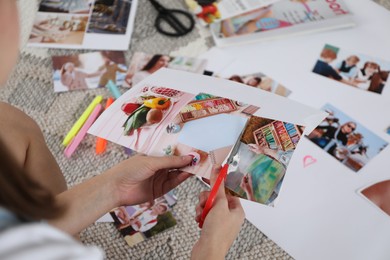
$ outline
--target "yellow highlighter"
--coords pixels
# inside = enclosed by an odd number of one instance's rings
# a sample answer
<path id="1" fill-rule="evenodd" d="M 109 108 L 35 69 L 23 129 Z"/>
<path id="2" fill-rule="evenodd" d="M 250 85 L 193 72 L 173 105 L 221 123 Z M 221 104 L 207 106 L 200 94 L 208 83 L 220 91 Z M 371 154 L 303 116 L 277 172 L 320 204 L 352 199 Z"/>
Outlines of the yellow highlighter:
<path id="1" fill-rule="evenodd" d="M 64 139 L 62 144 L 66 147 L 78 132 L 90 115 L 95 107 L 102 101 L 103 97 L 99 95 L 100 96 L 96 96 L 94 99 L 80 117 L 72 127 Z"/>

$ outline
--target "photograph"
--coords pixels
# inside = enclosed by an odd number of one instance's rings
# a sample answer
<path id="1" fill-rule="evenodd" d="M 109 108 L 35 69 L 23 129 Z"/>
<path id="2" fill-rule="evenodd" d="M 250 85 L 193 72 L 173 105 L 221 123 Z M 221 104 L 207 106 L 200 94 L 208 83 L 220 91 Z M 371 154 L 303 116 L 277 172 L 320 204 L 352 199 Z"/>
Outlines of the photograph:
<path id="1" fill-rule="evenodd" d="M 326 44 L 321 53 L 312 71 L 317 74 L 340 82 L 355 88 L 358 89 L 368 91 L 379 94 L 381 95 L 386 85 L 390 70 L 390 62 L 375 58 L 370 57 L 366 55 L 344 50 L 334 46 Z"/>
<path id="2" fill-rule="evenodd" d="M 43 0 L 40 4 L 38 11 L 41 12 L 66 13 L 88 14 L 89 14 L 94 1 L 95 0 Z"/>
<path id="3" fill-rule="evenodd" d="M 234 74 L 228 77 L 227 79 L 248 85 L 249 86 L 261 89 L 281 96 L 288 97 L 291 93 L 291 91 L 271 78 L 262 73 L 258 72 L 260 73 L 256 73 L 248 75 L 242 75 Z"/>
<path id="4" fill-rule="evenodd" d="M 114 224 L 125 240 L 128 245 L 132 246 L 164 231 L 176 225 L 177 222 L 171 210 L 177 199 L 169 194 L 167 194 L 162 197 L 156 199 L 152 202 L 147 202 L 142 204 L 131 206 L 123 206 L 113 209 L 110 214 L 114 221 Z"/>
<path id="5" fill-rule="evenodd" d="M 104 51 L 100 52 L 96 52 L 69 56 L 52 56 L 53 70 L 53 74 L 54 92 L 60 92 L 99 88 L 104 88 L 107 84 L 110 81 L 119 86 L 123 84 L 127 69 L 124 53 L 119 51 Z"/>
<path id="6" fill-rule="evenodd" d="M 295 149 L 301 138 L 304 129 L 300 126 L 285 122 L 255 116 L 251 116 L 240 138 L 240 143 L 237 153 L 229 156 L 233 156 L 233 163 L 229 165 L 228 173 L 225 184 L 232 194 L 244 199 L 271 206 L 275 206 L 275 201 L 279 194 L 288 165 Z"/>
<path id="7" fill-rule="evenodd" d="M 188 57 L 172 57 L 167 55 L 159 54 L 149 54 L 141 52 L 135 52 L 132 57 L 126 77 L 124 87 L 131 87 L 135 85 L 150 75 L 158 70 L 163 67 L 168 68 L 179 70 L 187 71 L 197 73 L 203 73 L 206 65 L 206 60 L 196 58 Z"/>
<path id="8" fill-rule="evenodd" d="M 77 45 L 81 45 L 85 36 L 85 32 L 89 17 L 89 15 L 75 14 L 49 13 L 43 12 L 38 12 L 33 24 L 30 36 L 28 42 L 31 43 L 60 44 Z"/>
<path id="9" fill-rule="evenodd" d="M 126 34 L 126 32 L 132 5 L 132 0 L 95 0 L 93 7 L 93 9 L 89 23 L 87 33 L 108 34 Z"/>
<path id="10" fill-rule="evenodd" d="M 386 180 L 371 185 L 365 188 L 360 191 L 361 195 L 362 195 L 377 207 L 384 213 L 388 216 L 390 217 L 390 180 Z"/>
<path id="11" fill-rule="evenodd" d="M 330 115 L 323 120 L 323 121 L 308 137 L 311 141 L 333 157 L 342 164 L 354 171 L 357 172 L 365 166 L 369 161 L 383 150 L 388 144 L 387 142 L 365 127 L 335 107 L 327 103 L 322 109 Z"/>

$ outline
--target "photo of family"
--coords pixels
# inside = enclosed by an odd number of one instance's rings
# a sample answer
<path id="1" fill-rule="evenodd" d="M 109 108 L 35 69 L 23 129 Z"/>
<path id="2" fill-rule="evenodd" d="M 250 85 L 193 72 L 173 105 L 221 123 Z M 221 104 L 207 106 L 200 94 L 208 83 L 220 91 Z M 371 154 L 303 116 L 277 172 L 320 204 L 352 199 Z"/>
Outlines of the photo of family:
<path id="1" fill-rule="evenodd" d="M 74 14 L 54 13 L 38 12 L 34 22 L 30 36 L 28 42 L 31 43 L 44 43 L 61 44 L 78 45 L 82 44 L 84 38 L 89 16 L 84 14 Z"/>
<path id="2" fill-rule="evenodd" d="M 111 51 L 104 51 L 100 52 L 96 52 L 69 56 L 52 56 L 53 68 L 53 75 L 54 91 L 59 92 L 98 88 L 104 88 L 108 82 L 111 81 L 117 85 L 122 85 L 127 71 L 127 67 L 125 64 L 125 57 L 123 52 Z"/>
<path id="3" fill-rule="evenodd" d="M 238 83 L 242 83 L 252 87 L 261 89 L 281 96 L 288 97 L 291 93 L 291 91 L 271 78 L 259 72 L 260 73 L 256 73 L 248 75 L 243 75 L 245 76 L 234 74 L 227 78 L 227 79 L 238 82 Z"/>
<path id="4" fill-rule="evenodd" d="M 94 0 L 42 0 L 38 11 L 41 12 L 45 12 L 66 13 L 90 14 L 91 5 L 92 7 Z"/>
<path id="5" fill-rule="evenodd" d="M 376 58 L 372 58 L 365 55 L 343 50 L 337 47 L 327 44 L 323 49 L 313 69 L 314 73 L 324 76 L 362 90 L 368 91 L 380 94 L 382 93 L 386 85 L 390 70 L 390 62 L 384 61 Z"/>
<path id="6" fill-rule="evenodd" d="M 361 190 L 360 192 L 366 199 L 372 203 L 377 207 L 384 213 L 388 215 L 390 218 L 390 180 L 386 180 L 371 185 Z"/>
<path id="7" fill-rule="evenodd" d="M 187 71 L 197 73 L 203 73 L 206 65 L 206 60 L 196 58 L 188 57 L 172 57 L 167 55 L 159 54 L 154 55 L 141 52 L 134 53 L 130 62 L 129 69 L 127 73 L 124 86 L 127 87 L 131 87 L 135 85 L 151 74 L 164 67 L 179 70 Z"/>
<path id="8" fill-rule="evenodd" d="M 234 157 L 235 161 L 229 167 L 228 174 L 225 185 L 233 194 L 242 198 L 266 205 L 273 206 L 278 195 L 290 160 L 303 132 L 303 127 L 289 123 L 260 117 L 252 116 L 247 123 L 244 131 L 240 138 L 240 145 L 238 150 Z"/>
<path id="9" fill-rule="evenodd" d="M 130 14 L 132 4 L 132 0 L 96 0 L 93 6 L 93 9 L 89 24 L 87 31 L 89 33 L 116 34 L 125 34 L 126 32 Z"/>
<path id="10" fill-rule="evenodd" d="M 336 108 L 329 104 L 326 104 L 322 109 L 330 115 L 308 136 L 310 140 L 351 170 L 357 172 L 365 166 L 369 161 L 383 150 L 388 144 L 387 142 Z"/>
<path id="11" fill-rule="evenodd" d="M 155 199 L 153 203 L 147 202 L 142 204 L 131 206 L 123 206 L 113 209 L 110 213 L 115 225 L 124 238 L 128 245 L 132 246 L 166 230 L 176 225 L 177 222 L 171 210 L 177 199 L 169 193 L 162 197 Z"/>

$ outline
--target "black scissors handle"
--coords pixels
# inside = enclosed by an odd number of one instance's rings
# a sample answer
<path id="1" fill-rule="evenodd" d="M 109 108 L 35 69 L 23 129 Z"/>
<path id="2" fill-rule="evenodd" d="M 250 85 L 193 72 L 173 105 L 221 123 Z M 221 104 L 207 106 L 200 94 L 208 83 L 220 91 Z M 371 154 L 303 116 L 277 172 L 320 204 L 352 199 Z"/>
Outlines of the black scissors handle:
<path id="1" fill-rule="evenodd" d="M 193 30 L 195 23 L 194 19 L 190 13 L 181 10 L 175 9 L 167 9 L 160 4 L 155 0 L 149 0 L 152 4 L 159 13 L 155 21 L 155 26 L 158 32 L 168 36 L 177 37 L 185 35 Z M 189 25 L 187 26 L 182 23 L 178 17 L 185 17 L 189 21 Z M 173 32 L 168 31 L 163 28 L 163 23 L 166 22 L 173 30 Z"/>

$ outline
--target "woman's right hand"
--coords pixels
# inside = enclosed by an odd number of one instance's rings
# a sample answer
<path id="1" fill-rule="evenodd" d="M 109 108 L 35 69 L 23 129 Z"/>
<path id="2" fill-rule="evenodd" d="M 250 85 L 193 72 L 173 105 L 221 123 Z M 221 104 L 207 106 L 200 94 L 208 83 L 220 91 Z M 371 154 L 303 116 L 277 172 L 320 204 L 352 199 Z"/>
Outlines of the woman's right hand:
<path id="1" fill-rule="evenodd" d="M 224 182 L 222 182 L 215 200 L 212 207 L 204 221 L 200 238 L 194 246 L 191 258 L 194 259 L 224 259 L 228 251 L 238 234 L 244 221 L 245 215 L 239 199 L 228 194 L 225 194 L 224 186 Z M 208 190 L 200 193 L 199 198 L 199 202 L 196 208 L 196 216 L 195 220 L 199 222 L 204 207 L 210 193 Z M 213 186 L 216 180 L 220 170 L 220 167 L 215 167 L 211 174 L 211 186 Z"/>

